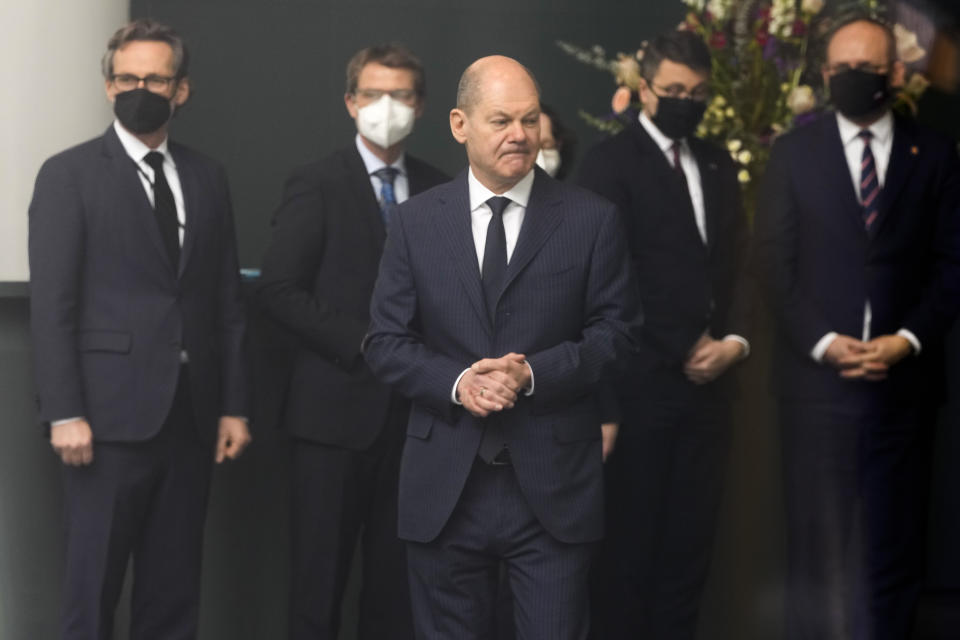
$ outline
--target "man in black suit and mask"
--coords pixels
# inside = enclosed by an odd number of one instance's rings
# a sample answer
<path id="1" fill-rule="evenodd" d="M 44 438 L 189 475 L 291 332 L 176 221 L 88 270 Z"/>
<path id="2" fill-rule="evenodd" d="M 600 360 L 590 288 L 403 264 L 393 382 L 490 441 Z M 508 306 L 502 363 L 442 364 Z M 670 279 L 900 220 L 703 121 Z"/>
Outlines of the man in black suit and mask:
<path id="1" fill-rule="evenodd" d="M 236 458 L 248 443 L 242 347 L 245 329 L 229 192 L 222 168 L 212 160 L 168 139 L 168 119 L 189 98 L 188 57 L 183 41 L 169 26 L 139 19 L 115 32 L 102 61 L 107 93 L 118 119 L 102 136 L 51 157 L 40 169 L 30 210 L 31 319 L 40 416 L 49 426 L 51 444 L 63 461 L 67 551 L 62 614 L 62 639 L 112 639 L 113 616 L 130 555 L 134 561 L 131 638 L 196 638 L 203 529 L 212 459 Z"/>
<path id="2" fill-rule="evenodd" d="M 640 351 L 628 376 L 615 385 L 623 419 L 617 446 L 608 463 L 608 533 L 599 570 L 600 636 L 622 638 L 693 639 L 698 608 L 709 565 L 730 435 L 731 366 L 748 355 L 748 292 L 743 275 L 746 233 L 735 169 L 727 151 L 692 137 L 703 115 L 709 94 L 710 55 L 701 38 L 690 32 L 674 31 L 654 39 L 647 48 L 642 62 L 640 92 L 644 111 L 624 131 L 592 148 L 581 165 L 580 183 L 616 203 L 622 215 L 645 314 Z"/>

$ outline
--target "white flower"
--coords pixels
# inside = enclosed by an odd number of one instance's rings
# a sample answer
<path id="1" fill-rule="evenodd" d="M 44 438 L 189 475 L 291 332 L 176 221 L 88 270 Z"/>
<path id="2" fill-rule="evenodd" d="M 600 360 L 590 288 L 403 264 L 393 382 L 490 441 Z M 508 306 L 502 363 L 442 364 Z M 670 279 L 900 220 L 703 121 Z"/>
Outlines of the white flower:
<path id="1" fill-rule="evenodd" d="M 732 3 L 731 0 L 709 0 L 706 5 L 706 10 L 713 16 L 714 20 L 719 21 L 725 20 L 731 8 Z"/>
<path id="2" fill-rule="evenodd" d="M 725 98 L 721 95 L 716 95 L 712 101 L 712 106 L 721 107 L 726 106 L 726 102 Z"/>
<path id="3" fill-rule="evenodd" d="M 804 13 L 812 14 L 816 14 L 820 12 L 823 8 L 825 3 L 824 0 L 802 0 L 801 8 Z"/>
<path id="4" fill-rule="evenodd" d="M 740 164 L 745 165 L 749 164 L 752 160 L 752 153 L 748 150 L 744 149 L 738 153 L 736 159 Z"/>
<path id="5" fill-rule="evenodd" d="M 745 169 L 743 169 L 738 172 L 737 177 L 738 181 L 742 184 L 750 183 L 751 177 L 749 171 Z"/>
<path id="6" fill-rule="evenodd" d="M 697 11 L 701 11 L 705 8 L 706 0 L 683 0 L 683 3 Z"/>
<path id="7" fill-rule="evenodd" d="M 812 87 L 805 85 L 799 85 L 793 89 L 787 99 L 786 103 L 794 115 L 800 115 L 808 112 L 815 108 L 816 100 Z"/>
<path id="8" fill-rule="evenodd" d="M 929 86 L 930 82 L 922 73 L 913 73 L 910 77 L 904 89 L 907 94 L 918 97 L 922 95 Z"/>
<path id="9" fill-rule="evenodd" d="M 735 115 L 735 110 L 731 107 L 727 107 L 725 111 L 725 113 L 726 117 L 732 119 Z"/>
<path id="10" fill-rule="evenodd" d="M 894 25 L 894 33 L 896 40 L 897 56 L 899 60 L 907 64 L 919 61 L 926 55 L 926 51 L 919 45 L 916 33 L 907 29 L 900 24 Z"/>
<path id="11" fill-rule="evenodd" d="M 742 142 L 738 139 L 732 139 L 727 141 L 727 147 L 729 151 L 732 155 L 737 153 L 742 147 Z"/>

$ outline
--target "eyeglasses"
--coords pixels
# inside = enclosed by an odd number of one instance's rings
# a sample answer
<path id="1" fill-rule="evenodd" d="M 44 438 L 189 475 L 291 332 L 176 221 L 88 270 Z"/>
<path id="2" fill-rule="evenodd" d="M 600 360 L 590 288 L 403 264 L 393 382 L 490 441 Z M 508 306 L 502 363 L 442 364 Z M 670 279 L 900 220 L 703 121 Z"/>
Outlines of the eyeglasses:
<path id="1" fill-rule="evenodd" d="M 149 75 L 145 77 L 141 77 L 131 74 L 113 74 L 111 79 L 115 86 L 122 91 L 128 91 L 138 88 L 141 82 L 150 91 L 156 93 L 162 93 L 166 91 L 176 79 L 175 77 L 155 75 Z"/>
<path id="2" fill-rule="evenodd" d="M 355 91 L 355 96 L 371 102 L 379 100 L 384 95 L 388 95 L 392 98 L 399 101 L 408 103 L 413 101 L 416 97 L 416 91 L 413 89 L 397 89 L 388 91 L 376 89 L 359 89 Z"/>
<path id="3" fill-rule="evenodd" d="M 681 98 L 689 98 L 699 102 L 705 102 L 710 96 L 710 88 L 706 84 L 702 84 L 689 91 L 684 85 L 677 83 L 665 87 L 656 84 L 648 80 L 648 85 L 653 89 L 663 93 L 654 92 L 658 97 Z"/>
<path id="4" fill-rule="evenodd" d="M 889 64 L 878 64 L 866 62 L 862 62 L 855 65 L 851 65 L 847 63 L 839 63 L 831 65 L 826 65 L 826 71 L 831 75 L 843 73 L 848 71 L 855 70 L 870 73 L 886 73 L 889 68 Z"/>

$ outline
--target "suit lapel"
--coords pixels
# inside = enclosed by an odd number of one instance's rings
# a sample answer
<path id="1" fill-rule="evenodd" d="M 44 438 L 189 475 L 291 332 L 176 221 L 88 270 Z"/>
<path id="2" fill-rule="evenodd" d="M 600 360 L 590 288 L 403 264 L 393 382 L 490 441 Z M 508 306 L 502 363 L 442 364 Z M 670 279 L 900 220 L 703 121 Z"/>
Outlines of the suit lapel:
<path id="1" fill-rule="evenodd" d="M 696 246 L 703 249 L 703 241 L 696 223 L 695 213 L 688 189 L 662 150 L 641 125 L 637 123 L 631 126 L 641 156 L 647 159 L 650 184 L 656 185 L 661 192 L 659 197 L 665 198 L 665 209 L 672 220 L 670 224 L 679 224 L 685 228 L 687 237 L 696 240 Z M 705 173 L 701 165 L 701 180 Z"/>
<path id="2" fill-rule="evenodd" d="M 475 245 L 473 238 L 466 169 L 445 188 L 439 194 L 439 212 L 436 217 L 437 229 L 440 239 L 449 246 L 454 270 L 462 283 L 472 306 L 487 333 L 492 336 L 492 327 L 486 309 Z"/>
<path id="3" fill-rule="evenodd" d="M 844 216 L 860 233 L 866 235 L 862 214 L 862 208 L 856 194 L 839 129 L 835 115 L 831 114 L 824 117 L 822 121 L 823 126 L 820 132 L 822 147 L 827 151 L 823 155 L 816 157 L 826 182 L 824 192 L 839 195 L 838 205 L 842 210 Z"/>
<path id="4" fill-rule="evenodd" d="M 378 200 L 372 186 L 370 178 L 365 165 L 355 145 L 342 151 L 344 166 L 344 179 L 349 190 L 357 199 L 356 215 L 368 231 L 368 235 L 376 256 L 382 252 L 386 236 L 386 232 Z"/>
<path id="5" fill-rule="evenodd" d="M 171 144 L 169 148 L 175 162 L 183 196 L 184 206 L 184 237 L 180 254 L 180 262 L 177 269 L 177 277 L 181 277 L 184 272 L 194 246 L 199 225 L 199 217 L 204 214 L 200 201 L 200 187 L 197 174 L 189 160 L 176 145 Z"/>
<path id="6" fill-rule="evenodd" d="M 533 185 L 515 248 L 509 262 L 503 291 L 507 289 L 516 278 L 535 256 L 563 219 L 561 203 L 563 198 L 553 188 L 555 183 L 538 169 L 535 174 Z"/>
<path id="7" fill-rule="evenodd" d="M 136 162 L 128 156 L 112 126 L 110 126 L 104 136 L 104 152 L 110 158 L 113 174 L 118 177 L 115 182 L 121 191 L 122 195 L 121 205 L 117 207 L 120 216 L 131 216 L 134 220 L 134 224 L 140 227 L 144 236 L 157 252 L 157 257 L 172 274 L 173 269 L 159 231 L 154 212 L 140 179 Z"/>
<path id="8" fill-rule="evenodd" d="M 870 235 L 874 238 L 890 214 L 894 203 L 899 193 L 907 182 L 916 165 L 920 150 L 916 143 L 915 133 L 909 125 L 899 119 L 895 119 L 894 124 L 892 149 L 883 188 L 881 189 L 878 218 L 874 224 Z"/>
<path id="9" fill-rule="evenodd" d="M 712 252 L 718 231 L 718 209 L 724 205 L 721 195 L 717 164 L 705 157 L 704 150 L 696 143 L 691 148 L 699 169 L 702 194 L 703 198 L 706 233 L 706 247 L 708 252 Z"/>

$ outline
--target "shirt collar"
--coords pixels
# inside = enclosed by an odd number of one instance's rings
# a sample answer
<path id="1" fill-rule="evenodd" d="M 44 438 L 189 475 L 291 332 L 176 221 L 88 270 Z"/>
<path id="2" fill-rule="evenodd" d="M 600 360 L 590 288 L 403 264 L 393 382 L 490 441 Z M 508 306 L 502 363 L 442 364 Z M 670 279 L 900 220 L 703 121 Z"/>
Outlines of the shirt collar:
<path id="1" fill-rule="evenodd" d="M 871 133 L 874 140 L 879 144 L 886 144 L 892 135 L 893 131 L 893 114 L 888 110 L 882 117 L 867 128 Z M 844 146 L 857 139 L 863 128 L 837 112 L 836 115 L 841 139 Z"/>
<path id="2" fill-rule="evenodd" d="M 470 212 L 474 211 L 492 197 L 499 195 L 507 198 L 521 206 L 526 208 L 530 197 L 535 173 L 533 169 L 510 189 L 501 194 L 495 194 L 483 185 L 475 176 L 472 167 L 468 170 L 468 184 L 470 204 Z"/>
<path id="3" fill-rule="evenodd" d="M 115 120 L 113 126 L 122 146 L 129 157 L 138 163 L 142 162 L 147 154 L 152 151 L 156 151 L 162 154 L 166 162 L 176 167 L 176 165 L 168 149 L 168 138 L 164 138 L 160 145 L 155 149 L 150 148 Z"/>
<path id="4" fill-rule="evenodd" d="M 660 130 L 645 113 L 641 111 L 639 118 L 639 122 L 657 145 L 664 153 L 670 151 L 674 144 L 677 143 L 683 146 L 685 138 L 676 141 L 668 137 L 664 134 Z"/>
<path id="5" fill-rule="evenodd" d="M 355 143 L 368 174 L 369 175 L 382 168 L 388 166 L 385 162 L 376 156 L 364 143 L 359 132 L 355 138 Z M 389 166 L 398 170 L 399 174 L 406 175 L 405 166 L 405 153 L 401 153 L 397 160 Z"/>

